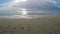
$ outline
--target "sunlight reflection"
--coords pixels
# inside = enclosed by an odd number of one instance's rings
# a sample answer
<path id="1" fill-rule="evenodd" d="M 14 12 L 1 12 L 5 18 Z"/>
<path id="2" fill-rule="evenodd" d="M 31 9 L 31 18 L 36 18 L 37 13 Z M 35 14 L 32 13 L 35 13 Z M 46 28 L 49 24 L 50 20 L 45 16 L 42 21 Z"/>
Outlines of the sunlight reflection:
<path id="1" fill-rule="evenodd" d="M 22 15 L 27 15 L 27 11 L 26 10 L 28 9 L 22 9 Z"/>
<path id="2" fill-rule="evenodd" d="M 17 11 L 21 13 L 21 16 L 22 18 L 27 17 L 27 9 L 20 9 L 23 11 Z"/>

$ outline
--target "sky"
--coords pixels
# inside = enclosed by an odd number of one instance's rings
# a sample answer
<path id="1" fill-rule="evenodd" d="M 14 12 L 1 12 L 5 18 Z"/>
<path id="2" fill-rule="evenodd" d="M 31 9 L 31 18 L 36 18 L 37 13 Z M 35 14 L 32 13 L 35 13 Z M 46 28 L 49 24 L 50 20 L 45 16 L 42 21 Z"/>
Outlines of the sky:
<path id="1" fill-rule="evenodd" d="M 6 17 L 16 17 L 17 16 L 18 17 L 23 16 L 23 17 L 28 14 L 29 16 L 29 14 L 34 15 L 40 15 L 41 14 L 42 15 L 48 13 L 54 13 L 52 12 L 47 12 L 50 11 L 59 11 L 60 9 L 60 1 L 59 3 L 60 0 L 0 0 L 0 17 L 3 17 L 1 16 Z M 46 12 L 45 13 L 45 11 L 46 11 Z"/>

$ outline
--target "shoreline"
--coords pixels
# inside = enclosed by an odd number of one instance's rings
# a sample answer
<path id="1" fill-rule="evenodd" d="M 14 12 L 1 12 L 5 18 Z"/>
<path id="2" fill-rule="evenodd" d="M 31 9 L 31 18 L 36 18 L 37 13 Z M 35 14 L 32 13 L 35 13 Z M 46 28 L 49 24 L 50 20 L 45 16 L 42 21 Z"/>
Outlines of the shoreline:
<path id="1" fill-rule="evenodd" d="M 24 17 L 11 17 L 13 18 L 7 17 L 0 17 L 0 19 L 33 19 L 44 18 L 56 18 L 60 17 L 60 16 L 26 16 Z"/>

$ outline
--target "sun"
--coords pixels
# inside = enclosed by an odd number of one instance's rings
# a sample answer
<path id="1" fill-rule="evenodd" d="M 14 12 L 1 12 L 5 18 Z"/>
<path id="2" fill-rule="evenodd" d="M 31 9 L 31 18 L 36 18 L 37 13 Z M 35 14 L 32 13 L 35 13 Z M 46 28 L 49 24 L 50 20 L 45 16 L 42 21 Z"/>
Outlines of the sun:
<path id="1" fill-rule="evenodd" d="M 14 2 L 26 2 L 28 0 L 14 0 Z"/>
<path id="2" fill-rule="evenodd" d="M 20 0 L 23 1 L 28 1 L 26 0 Z"/>

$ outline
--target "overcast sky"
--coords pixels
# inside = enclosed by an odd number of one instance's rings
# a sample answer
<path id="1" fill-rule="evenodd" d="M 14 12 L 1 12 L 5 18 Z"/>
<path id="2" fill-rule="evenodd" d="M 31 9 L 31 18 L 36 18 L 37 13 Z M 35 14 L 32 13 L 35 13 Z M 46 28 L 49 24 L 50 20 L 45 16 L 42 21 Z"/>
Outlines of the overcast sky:
<path id="1" fill-rule="evenodd" d="M 18 15 L 21 16 L 22 13 L 22 11 L 27 11 L 25 13 L 29 13 L 29 14 L 35 14 L 36 15 L 38 13 L 38 14 L 41 14 L 42 13 L 43 14 L 44 13 L 45 14 L 46 12 L 45 11 L 51 11 L 51 10 L 55 10 L 56 11 L 56 10 L 60 10 L 60 2 L 59 2 L 60 0 L 0 0 L 0 16 L 11 16 L 12 14 L 14 17 L 15 15 L 18 16 Z M 40 13 L 39 12 L 40 11 Z M 24 14 L 24 12 L 23 13 Z M 43 11 L 42 11 L 43 10 Z M 20 12 L 19 11 L 20 11 Z M 29 11 L 29 12 L 28 11 Z M 38 12 L 37 11 L 38 11 Z M 36 12 L 37 12 L 37 13 Z M 45 12 L 45 13 L 44 12 Z M 48 12 L 49 13 L 49 12 Z"/>

